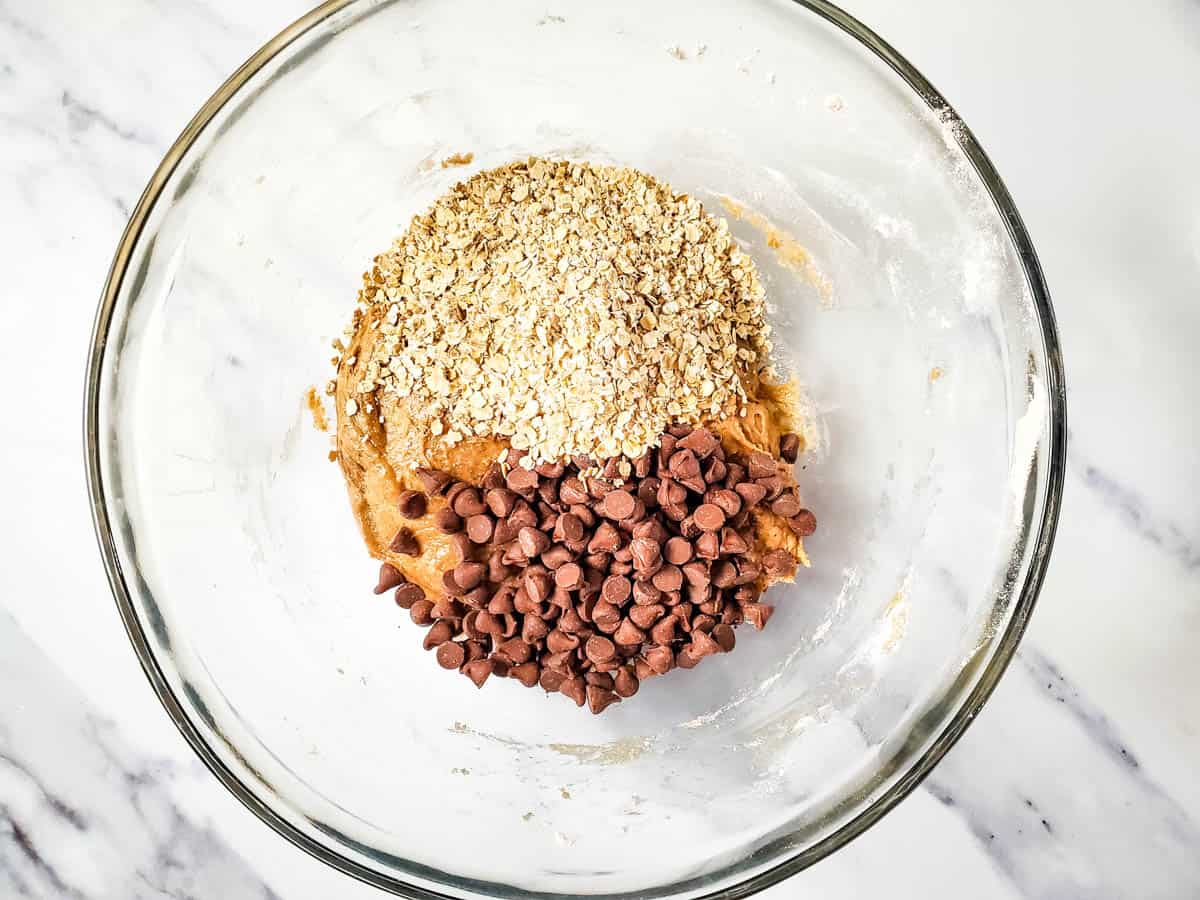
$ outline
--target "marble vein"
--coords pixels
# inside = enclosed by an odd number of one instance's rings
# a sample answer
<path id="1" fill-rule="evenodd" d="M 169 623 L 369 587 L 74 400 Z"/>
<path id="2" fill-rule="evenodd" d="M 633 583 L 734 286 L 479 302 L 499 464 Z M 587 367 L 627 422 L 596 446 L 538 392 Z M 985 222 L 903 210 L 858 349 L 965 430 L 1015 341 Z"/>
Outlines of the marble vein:
<path id="1" fill-rule="evenodd" d="M 1200 543 L 1180 525 L 1160 515 L 1142 498 L 1138 492 L 1116 477 L 1082 458 L 1072 451 L 1069 455 L 1069 465 L 1086 489 L 1094 494 L 1120 517 L 1126 526 L 1143 539 L 1160 548 L 1190 572 L 1200 571 Z"/>
<path id="2" fill-rule="evenodd" d="M 172 897 L 266 898 L 277 897 L 245 861 L 205 824 L 192 821 L 173 800 L 168 789 L 182 776 L 178 768 L 162 760 L 147 759 L 132 749 L 35 647 L 6 613 L 0 613 L 0 707 L 6 711 L 0 734 L 0 896 L 109 900 Z"/>
<path id="3" fill-rule="evenodd" d="M 1143 768 L 1116 726 L 1037 648 L 1026 644 L 978 721 L 927 780 L 924 788 L 942 805 L 959 816 L 998 871 L 1005 874 L 1021 897 L 1049 900 L 1117 900 L 1124 897 L 1151 900 L 1200 896 L 1200 867 L 1195 866 L 1195 848 L 1200 847 L 1200 824 L 1165 792 Z M 1153 840 L 1129 841 L 1131 834 L 1153 835 Z"/>

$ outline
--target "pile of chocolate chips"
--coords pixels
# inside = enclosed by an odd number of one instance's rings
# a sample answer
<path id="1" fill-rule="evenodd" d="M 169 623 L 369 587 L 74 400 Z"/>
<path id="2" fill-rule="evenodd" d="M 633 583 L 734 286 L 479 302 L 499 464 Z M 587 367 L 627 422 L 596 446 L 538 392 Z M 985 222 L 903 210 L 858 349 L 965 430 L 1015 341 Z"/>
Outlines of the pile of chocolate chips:
<path id="1" fill-rule="evenodd" d="M 524 469 L 519 451 L 510 451 L 506 466 L 492 465 L 478 488 L 435 470 L 418 470 L 425 493 L 406 490 L 399 500 L 402 515 L 417 519 L 426 513 L 428 496 L 442 495 L 447 504 L 434 515 L 437 528 L 452 537 L 460 561 L 443 576 L 443 596 L 431 598 L 388 563 L 382 566 L 376 594 L 395 588 L 395 599 L 417 625 L 428 626 L 424 645 L 445 669 L 458 669 L 480 687 L 492 674 L 561 693 L 595 713 L 637 692 L 641 680 L 677 668 L 693 668 L 706 656 L 734 649 L 734 627 L 745 621 L 763 629 L 774 608 L 758 601 L 769 579 L 793 575 L 796 563 L 790 552 L 777 549 L 758 556 L 752 510 L 769 508 L 802 537 L 812 534 L 817 522 L 782 476 L 780 460 L 759 451 L 745 458 L 725 454 L 718 437 L 706 429 L 678 426 L 662 436 L 659 448 L 634 461 L 616 457 L 598 465 L 586 457 Z M 413 531 L 401 527 L 390 547 L 399 554 L 420 555 Z M 789 433 L 781 442 L 780 456 L 789 464 L 796 461 L 800 438 Z"/>

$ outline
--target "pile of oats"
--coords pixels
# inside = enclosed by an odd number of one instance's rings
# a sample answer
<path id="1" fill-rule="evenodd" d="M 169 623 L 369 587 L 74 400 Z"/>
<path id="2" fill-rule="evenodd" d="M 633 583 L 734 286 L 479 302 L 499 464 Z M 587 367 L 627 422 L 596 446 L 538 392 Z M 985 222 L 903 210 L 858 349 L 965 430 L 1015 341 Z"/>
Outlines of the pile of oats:
<path id="1" fill-rule="evenodd" d="M 764 320 L 763 290 L 753 261 L 737 247 L 725 221 L 708 215 L 699 202 L 634 169 L 535 158 L 477 174 L 442 197 L 403 234 L 364 277 L 354 328 L 367 310 L 377 312 L 381 334 L 356 390 L 360 396 L 382 391 L 406 400 L 411 413 L 450 446 L 472 435 L 505 437 L 534 462 L 561 460 L 573 454 L 637 457 L 654 445 L 669 424 L 712 421 L 738 412 L 746 397 L 741 375 L 769 376 L 769 328 Z"/>

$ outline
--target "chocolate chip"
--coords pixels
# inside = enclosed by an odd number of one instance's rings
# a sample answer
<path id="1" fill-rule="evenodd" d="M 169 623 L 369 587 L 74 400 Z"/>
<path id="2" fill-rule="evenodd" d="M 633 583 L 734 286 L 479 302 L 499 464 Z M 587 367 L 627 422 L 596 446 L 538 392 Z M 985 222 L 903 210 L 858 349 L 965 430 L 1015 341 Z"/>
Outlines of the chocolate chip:
<path id="1" fill-rule="evenodd" d="M 670 537 L 670 533 L 657 517 L 650 517 L 630 525 L 629 531 L 632 538 L 647 538 L 661 544 Z"/>
<path id="2" fill-rule="evenodd" d="M 565 590 L 576 590 L 583 585 L 583 570 L 577 563 L 568 562 L 555 569 L 554 580 L 557 586 Z"/>
<path id="3" fill-rule="evenodd" d="M 623 666 L 617 670 L 614 679 L 614 690 L 617 695 L 624 698 L 628 698 L 633 696 L 637 693 L 639 686 L 639 680 L 629 666 Z"/>
<path id="4" fill-rule="evenodd" d="M 574 543 L 584 539 L 584 525 L 579 517 L 571 513 L 566 513 L 559 516 L 555 526 L 555 532 L 554 536 L 556 540 Z"/>
<path id="5" fill-rule="evenodd" d="M 523 578 L 523 586 L 529 597 L 534 603 L 541 603 L 547 600 L 551 592 L 551 580 L 546 572 L 533 570 L 527 570 Z"/>
<path id="6" fill-rule="evenodd" d="M 733 488 L 742 499 L 746 508 L 754 507 L 766 497 L 767 491 L 765 487 L 754 482 L 740 482 Z"/>
<path id="7" fill-rule="evenodd" d="M 628 617 L 620 625 L 614 634 L 614 639 L 617 643 L 627 645 L 634 645 L 642 643 L 645 639 L 645 633 L 635 625 Z"/>
<path id="8" fill-rule="evenodd" d="M 504 562 L 504 551 L 498 550 L 494 550 L 489 556 L 487 561 L 488 569 L 488 580 L 494 583 L 499 583 L 505 581 L 512 573 L 511 567 Z"/>
<path id="9" fill-rule="evenodd" d="M 698 665 L 700 659 L 692 653 L 690 644 L 683 646 L 676 655 L 675 660 L 678 667 L 684 669 L 691 669 Z"/>
<path id="10" fill-rule="evenodd" d="M 698 632 L 711 632 L 717 623 L 716 619 L 711 615 L 703 612 L 699 612 L 691 621 L 691 629 L 693 633 Z"/>
<path id="11" fill-rule="evenodd" d="M 513 666 L 510 671 L 509 675 L 518 681 L 524 686 L 528 688 L 534 687 L 539 682 L 540 668 L 537 662 L 529 661 Z"/>
<path id="12" fill-rule="evenodd" d="M 534 471 L 541 476 L 550 479 L 556 479 L 561 477 L 565 471 L 565 467 L 562 463 L 556 462 L 545 462 L 535 466 Z"/>
<path id="13" fill-rule="evenodd" d="M 554 544 L 541 555 L 541 561 L 548 569 L 556 570 L 569 563 L 574 559 L 575 555 L 568 547 L 562 544 Z"/>
<path id="14" fill-rule="evenodd" d="M 687 496 L 687 490 L 671 478 L 663 477 L 660 481 L 657 497 L 660 506 L 665 508 L 678 505 L 684 502 Z"/>
<path id="15" fill-rule="evenodd" d="M 653 451 L 649 450 L 633 461 L 633 473 L 636 478 L 641 479 L 645 479 L 649 476 L 653 469 L 654 461 Z"/>
<path id="16" fill-rule="evenodd" d="M 662 591 L 670 591 L 677 590 L 682 586 L 683 580 L 683 576 L 681 571 L 676 565 L 668 564 L 663 566 L 656 572 L 652 578 L 652 582 L 655 587 Z"/>
<path id="17" fill-rule="evenodd" d="M 559 692 L 575 702 L 577 706 L 583 706 L 585 699 L 585 683 L 582 677 L 578 676 L 572 676 L 562 681 L 559 687 Z"/>
<path id="18" fill-rule="evenodd" d="M 480 585 L 486 573 L 487 567 L 483 563 L 464 561 L 456 565 L 452 571 L 452 578 L 460 593 L 469 591 Z"/>
<path id="19" fill-rule="evenodd" d="M 741 511 L 743 503 L 742 497 L 736 491 L 723 488 L 711 490 L 706 496 L 706 501 L 720 507 L 727 517 L 734 516 Z"/>
<path id="20" fill-rule="evenodd" d="M 451 642 L 438 644 L 436 655 L 437 662 L 443 669 L 457 669 L 464 664 L 466 654 L 461 644 Z"/>
<path id="21" fill-rule="evenodd" d="M 619 607 L 606 600 L 602 599 L 597 602 L 592 611 L 592 623 L 602 632 L 610 634 L 616 631 L 621 622 L 621 613 Z"/>
<path id="22" fill-rule="evenodd" d="M 543 668 L 540 674 L 538 683 L 543 689 L 549 693 L 558 691 L 566 676 L 560 672 L 555 671 L 545 668 Z"/>
<path id="23" fill-rule="evenodd" d="M 757 580 L 762 573 L 762 567 L 755 561 L 743 558 L 738 560 L 737 564 L 738 572 L 738 577 L 735 583 L 738 585 L 744 585 L 751 584 Z"/>
<path id="24" fill-rule="evenodd" d="M 489 659 L 479 659 L 464 664 L 462 668 L 463 673 L 474 683 L 477 688 L 481 688 L 493 671 L 494 671 L 495 665 L 493 661 Z"/>
<path id="25" fill-rule="evenodd" d="M 406 579 L 399 569 L 388 562 L 381 564 L 377 584 L 373 591 L 377 595 L 381 594 L 404 583 Z"/>
<path id="26" fill-rule="evenodd" d="M 447 504 L 452 507 L 454 502 L 459 495 L 471 486 L 464 482 L 454 482 L 445 491 L 445 496 Z"/>
<path id="27" fill-rule="evenodd" d="M 606 495 L 614 490 L 613 485 L 609 482 L 599 478 L 586 478 L 584 480 L 586 489 L 590 497 L 595 500 L 602 500 Z"/>
<path id="28" fill-rule="evenodd" d="M 477 544 L 484 544 L 491 540 L 494 530 L 494 521 L 491 516 L 485 513 L 470 516 L 466 521 L 466 532 L 470 540 Z"/>
<path id="29" fill-rule="evenodd" d="M 698 630 L 693 627 L 691 644 L 687 646 L 689 653 L 695 658 L 700 659 L 721 652 L 720 647 L 704 630 Z"/>
<path id="30" fill-rule="evenodd" d="M 711 578 L 713 585 L 719 588 L 726 588 L 734 586 L 737 576 L 737 571 L 733 563 L 727 560 L 721 560 L 714 563 L 711 570 Z"/>
<path id="31" fill-rule="evenodd" d="M 506 484 L 509 489 L 528 499 L 534 495 L 539 481 L 539 477 L 536 472 L 518 466 L 509 471 L 506 477 Z"/>
<path id="32" fill-rule="evenodd" d="M 474 620 L 474 626 L 477 631 L 483 634 L 497 635 L 502 634 L 504 627 L 502 616 L 498 616 L 491 613 L 486 610 L 481 610 L 476 613 Z"/>
<path id="33" fill-rule="evenodd" d="M 607 494 L 600 505 L 600 512 L 610 519 L 619 520 L 627 519 L 633 514 L 636 507 L 636 500 L 631 494 L 623 490 L 614 490 Z"/>
<path id="34" fill-rule="evenodd" d="M 666 541 L 663 550 L 663 556 L 669 563 L 679 566 L 691 560 L 693 556 L 693 548 L 691 543 L 683 537 L 673 537 Z"/>
<path id="35" fill-rule="evenodd" d="M 682 573 L 689 584 L 696 585 L 707 585 L 710 580 L 708 572 L 708 568 L 704 563 L 697 560 L 687 563 L 681 567 Z"/>
<path id="36" fill-rule="evenodd" d="M 558 620 L 558 625 L 559 629 L 571 633 L 576 633 L 583 632 L 588 630 L 587 625 L 579 615 L 577 610 L 573 607 L 569 607 L 563 611 Z"/>
<path id="37" fill-rule="evenodd" d="M 442 534 L 452 534 L 461 530 L 463 526 L 462 520 L 450 507 L 445 507 L 437 512 L 434 517 L 435 526 Z"/>
<path id="38" fill-rule="evenodd" d="M 559 489 L 558 482 L 553 480 L 544 480 L 537 486 L 537 494 L 541 501 L 548 504 L 557 504 L 559 501 Z"/>
<path id="39" fill-rule="evenodd" d="M 536 527 L 538 524 L 538 515 L 530 505 L 524 500 L 518 500 L 515 504 L 512 512 L 509 516 L 508 521 L 519 529 L 522 527 Z"/>
<path id="40" fill-rule="evenodd" d="M 634 603 L 639 606 L 650 605 L 659 602 L 662 598 L 662 593 L 652 582 L 646 581 L 636 581 L 633 586 L 632 594 Z"/>
<path id="41" fill-rule="evenodd" d="M 408 527 L 401 527 L 392 540 L 389 547 L 393 552 L 404 555 L 415 556 L 420 556 L 420 546 L 413 532 Z"/>
<path id="42" fill-rule="evenodd" d="M 604 580 L 601 589 L 602 598 L 607 602 L 616 606 L 620 606 L 629 598 L 632 587 L 629 579 L 620 575 L 611 575 Z"/>
<path id="43" fill-rule="evenodd" d="M 693 514 L 694 521 L 703 531 L 710 532 L 718 531 L 726 522 L 726 514 L 721 507 L 711 503 L 704 503 L 699 506 Z"/>
<path id="44" fill-rule="evenodd" d="M 796 563 L 794 557 L 785 549 L 776 549 L 768 552 L 762 557 L 762 564 L 768 575 L 775 577 L 786 576 L 794 574 Z"/>
<path id="45" fill-rule="evenodd" d="M 588 639 L 585 646 L 586 657 L 594 662 L 604 662 L 614 657 L 616 653 L 616 649 L 613 641 L 606 637 L 597 635 Z"/>
<path id="46" fill-rule="evenodd" d="M 681 481 L 686 478 L 700 477 L 700 466 L 695 454 L 690 449 L 678 449 L 671 455 L 668 465 L 668 469 L 674 478 Z"/>
<path id="47" fill-rule="evenodd" d="M 572 598 L 570 592 L 562 589 L 554 585 L 548 600 L 551 606 L 563 611 L 572 607 Z"/>
<path id="48" fill-rule="evenodd" d="M 600 714 L 610 705 L 620 702 L 620 698 L 612 691 L 596 685 L 588 685 L 586 689 L 587 702 L 590 710 L 593 714 Z"/>
<path id="49" fill-rule="evenodd" d="M 649 629 L 660 619 L 665 615 L 665 607 L 659 604 L 653 604 L 644 606 L 633 606 L 629 611 L 629 618 L 637 627 L 645 630 Z"/>
<path id="50" fill-rule="evenodd" d="M 614 552 L 620 545 L 621 541 L 620 534 L 610 522 L 601 522 L 597 528 L 587 547 L 589 553 L 604 552 Z"/>
<path id="51" fill-rule="evenodd" d="M 397 503 L 398 510 L 402 516 L 408 519 L 416 519 L 425 515 L 427 505 L 425 494 L 411 490 L 405 490 L 400 493 Z"/>
<path id="52" fill-rule="evenodd" d="M 512 637 L 498 644 L 497 651 L 503 654 L 511 665 L 519 665 L 530 660 L 532 653 L 532 648 L 519 637 Z"/>
<path id="53" fill-rule="evenodd" d="M 524 526 L 518 533 L 518 541 L 522 550 L 528 558 L 532 559 L 540 555 L 549 548 L 551 541 L 550 537 L 543 532 L 531 526 Z"/>
<path id="54" fill-rule="evenodd" d="M 661 544 L 649 538 L 635 538 L 631 541 L 630 548 L 634 565 L 636 570 L 647 573 L 656 570 L 661 561 Z"/>
<path id="55" fill-rule="evenodd" d="M 578 518 L 586 530 L 596 525 L 598 519 L 595 513 L 590 507 L 579 504 L 569 506 L 567 512 Z"/>
<path id="56" fill-rule="evenodd" d="M 474 546 L 467 534 L 460 532 L 450 536 L 450 542 L 454 552 L 454 558 L 458 561 L 470 560 Z"/>
<path id="57" fill-rule="evenodd" d="M 569 651 L 574 650 L 580 646 L 580 642 L 578 638 L 559 629 L 555 629 L 550 631 L 546 638 L 546 647 L 553 653 L 563 653 Z"/>
<path id="58" fill-rule="evenodd" d="M 524 641 L 530 644 L 533 644 L 548 637 L 550 629 L 544 620 L 536 615 L 532 614 L 526 614 L 523 619 L 521 636 Z"/>
<path id="59" fill-rule="evenodd" d="M 694 547 L 696 555 L 702 559 L 715 560 L 719 555 L 720 542 L 719 537 L 715 532 L 707 531 L 702 534 L 696 539 Z"/>
<path id="60" fill-rule="evenodd" d="M 790 518 L 797 515 L 801 509 L 800 503 L 794 492 L 787 491 L 783 493 L 771 503 L 771 512 L 783 518 Z"/>
<path id="61" fill-rule="evenodd" d="M 759 479 L 755 482 L 763 487 L 766 491 L 765 497 L 767 501 L 773 501 L 785 490 L 785 482 L 780 476 L 774 475 L 763 478 Z"/>
<path id="62" fill-rule="evenodd" d="M 686 518 L 688 514 L 686 505 L 682 503 L 678 503 L 662 507 L 663 514 L 669 521 L 680 522 Z"/>
<path id="63" fill-rule="evenodd" d="M 750 455 L 748 462 L 748 473 L 750 478 L 757 479 L 778 475 L 778 469 L 775 460 L 768 454 L 760 451 L 756 451 Z"/>
<path id="64" fill-rule="evenodd" d="M 678 442 L 677 447 L 692 451 L 699 459 L 705 459 L 710 455 L 720 446 L 720 441 L 713 433 L 703 428 L 696 428 Z"/>
<path id="65" fill-rule="evenodd" d="M 427 468 L 417 468 L 416 473 L 427 495 L 443 494 L 445 490 L 453 481 L 453 477 L 443 471 Z"/>
<path id="66" fill-rule="evenodd" d="M 750 602 L 741 604 L 741 610 L 745 620 L 751 624 L 758 630 L 762 630 L 771 616 L 774 610 L 773 606 L 755 602 Z"/>
<path id="67" fill-rule="evenodd" d="M 453 636 L 454 632 L 452 624 L 444 619 L 435 622 L 426 634 L 423 643 L 423 649 L 428 650 L 433 649 L 450 640 Z"/>
<path id="68" fill-rule="evenodd" d="M 722 528 L 720 539 L 720 553 L 723 555 L 739 555 L 748 552 L 749 548 L 749 543 L 737 531 L 730 527 Z"/>
<path id="69" fill-rule="evenodd" d="M 662 675 L 669 671 L 674 666 L 674 655 L 668 647 L 662 646 L 653 646 L 643 650 L 642 657 L 650 668 L 657 674 Z"/>
<path id="70" fill-rule="evenodd" d="M 505 484 L 504 474 L 502 469 L 499 464 L 494 462 L 490 464 L 481 481 L 480 486 L 486 491 L 497 488 L 504 488 Z"/>
<path id="71" fill-rule="evenodd" d="M 394 597 L 396 604 L 403 609 L 410 609 L 418 601 L 424 599 L 424 592 L 419 586 L 412 582 L 408 582 L 399 586 L 396 591 Z"/>
<path id="72" fill-rule="evenodd" d="M 651 638 L 656 644 L 665 645 L 669 644 L 675 637 L 675 629 L 679 620 L 673 616 L 664 616 L 657 621 L 650 630 L 650 634 Z"/>
<path id="73" fill-rule="evenodd" d="M 780 441 L 780 456 L 786 461 L 793 464 L 797 461 L 801 445 L 801 439 L 799 435 L 794 433 L 789 432 L 782 435 Z"/>
<path id="74" fill-rule="evenodd" d="M 594 685 L 611 691 L 615 685 L 614 678 L 607 672 L 616 670 L 620 665 L 614 661 L 606 660 L 599 662 L 592 663 L 592 669 L 585 674 L 584 678 L 587 685 Z"/>
<path id="75" fill-rule="evenodd" d="M 815 515 L 809 510 L 805 509 L 801 509 L 788 523 L 794 533 L 800 537 L 807 537 L 815 533 L 817 524 Z"/>
<path id="76" fill-rule="evenodd" d="M 476 609 L 480 609 L 484 608 L 490 604 L 491 594 L 491 589 L 486 584 L 482 584 L 465 593 L 461 598 L 461 604 Z"/>
<path id="77" fill-rule="evenodd" d="M 501 587 L 488 599 L 486 607 L 488 612 L 494 615 L 501 615 L 515 612 L 514 592 L 511 587 Z M 464 602 L 468 599 L 464 597 Z"/>
<path id="78" fill-rule="evenodd" d="M 710 485 L 721 483 L 725 478 L 727 474 L 727 465 L 723 460 L 713 457 L 703 468 L 703 477 L 705 482 Z"/>
<path id="79" fill-rule="evenodd" d="M 488 509 L 487 505 L 483 500 L 478 490 L 471 486 L 456 495 L 452 502 L 453 511 L 464 519 L 486 512 Z"/>
<path id="80" fill-rule="evenodd" d="M 414 624 L 421 625 L 429 625 L 432 621 L 432 616 L 433 604 L 427 599 L 422 598 L 413 602 L 409 610 L 411 619 Z"/>
<path id="81" fill-rule="evenodd" d="M 514 492 L 504 487 L 497 487 L 487 491 L 484 498 L 486 505 L 497 518 L 505 518 L 511 514 L 518 498 Z"/>
<path id="82" fill-rule="evenodd" d="M 462 642 L 462 647 L 467 653 L 467 662 L 473 662 L 479 659 L 484 659 L 487 654 L 487 649 L 482 641 L 471 640 Z"/>
<path id="83" fill-rule="evenodd" d="M 561 502 L 571 505 L 585 504 L 591 499 L 582 481 L 577 476 L 568 476 L 562 480 L 559 490 L 559 495 Z"/>
<path id="84" fill-rule="evenodd" d="M 689 584 L 687 586 L 687 594 L 688 602 L 694 604 L 701 604 L 710 601 L 714 587 L 710 584 Z"/>
<path id="85" fill-rule="evenodd" d="M 660 442 L 658 454 L 659 471 L 666 468 L 670 457 L 676 447 L 677 439 L 672 435 L 665 433 L 660 438 Z"/>

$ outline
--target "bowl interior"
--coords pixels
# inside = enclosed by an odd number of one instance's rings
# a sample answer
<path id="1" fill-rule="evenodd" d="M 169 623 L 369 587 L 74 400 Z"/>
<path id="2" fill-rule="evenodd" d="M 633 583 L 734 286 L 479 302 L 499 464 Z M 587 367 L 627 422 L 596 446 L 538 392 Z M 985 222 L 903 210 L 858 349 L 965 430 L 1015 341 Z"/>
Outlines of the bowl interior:
<path id="1" fill-rule="evenodd" d="M 734 5 L 682 2 L 580 4 L 549 14 L 543 1 L 338 3 L 243 82 L 187 147 L 135 221 L 128 258 L 119 261 L 97 382 L 96 483 L 132 630 L 178 720 L 227 782 L 295 840 L 379 884 L 494 896 L 532 892 L 696 895 L 742 882 L 815 849 L 897 790 L 1001 667 L 1031 601 L 1029 570 L 1050 494 L 1050 399 L 1055 373 L 1023 263 L 993 198 L 959 145 L 970 138 L 859 42 L 808 8 L 783 0 Z M 359 539 L 326 435 L 315 429 L 303 395 L 330 378 L 330 345 L 348 321 L 360 273 L 418 211 L 465 174 L 530 154 L 619 162 L 651 171 L 725 216 L 766 277 L 780 357 L 806 388 L 810 442 L 799 484 L 821 527 L 808 544 L 814 568 L 769 595 L 777 610 L 766 632 L 739 629 L 736 652 L 643 685 L 638 697 L 594 718 L 560 699 L 494 680 L 483 690 L 440 671 L 404 612 L 369 593 L 375 570 Z M 469 166 L 443 168 L 442 159 L 470 152 Z"/>

